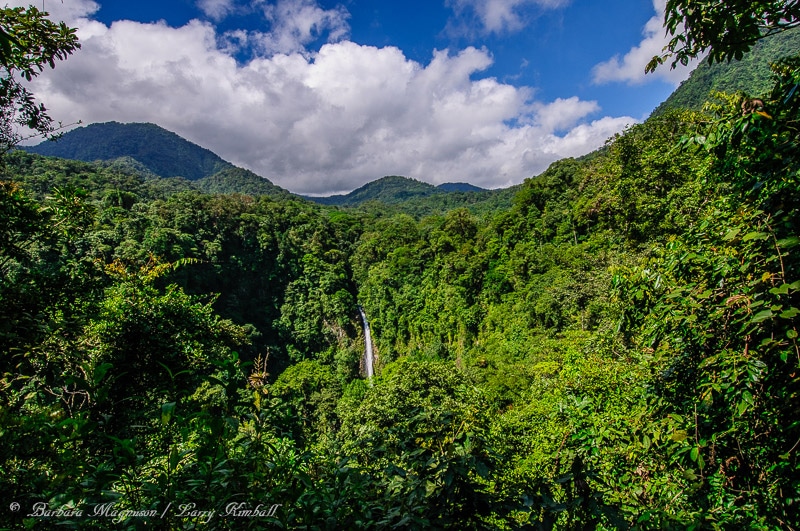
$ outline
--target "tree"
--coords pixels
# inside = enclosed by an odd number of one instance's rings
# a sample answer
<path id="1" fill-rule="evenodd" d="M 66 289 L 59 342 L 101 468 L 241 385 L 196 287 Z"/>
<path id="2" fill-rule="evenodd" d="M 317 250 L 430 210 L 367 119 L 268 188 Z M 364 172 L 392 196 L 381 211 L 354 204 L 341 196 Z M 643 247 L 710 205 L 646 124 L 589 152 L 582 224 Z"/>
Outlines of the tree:
<path id="1" fill-rule="evenodd" d="M 707 182 L 720 190 L 683 233 L 651 251 L 650 259 L 630 275 L 620 277 L 626 320 L 635 324 L 631 337 L 650 361 L 653 374 L 648 402 L 651 421 L 642 431 L 651 434 L 642 447 L 655 447 L 669 471 L 659 490 L 671 503 L 647 517 L 671 519 L 686 527 L 712 522 L 720 528 L 797 528 L 800 524 L 797 508 L 800 427 L 797 405 L 800 396 L 798 326 L 800 311 L 800 265 L 797 230 L 800 219 L 799 169 L 800 58 L 794 57 L 773 65 L 776 81 L 771 92 L 754 99 L 743 95 L 720 95 L 721 104 L 706 107 L 717 115 L 715 120 L 699 124 L 697 134 L 683 138 L 685 146 L 704 148 L 714 159 Z M 765 32 L 799 23 L 797 1 L 782 3 L 750 2 L 751 11 L 736 13 L 740 33 L 748 24 L 761 23 Z M 715 43 L 719 57 L 730 57 L 746 47 L 743 41 Z M 702 20 L 704 39 L 723 30 L 720 21 Z M 683 42 L 697 50 L 706 41 L 688 32 Z M 692 48 L 684 47 L 679 53 L 688 54 Z"/>
<path id="2" fill-rule="evenodd" d="M 55 68 L 55 60 L 64 60 L 80 47 L 75 29 L 69 27 L 63 22 L 55 23 L 47 18 L 48 13 L 31 6 L 27 8 L 5 8 L 0 10 L 0 154 L 8 151 L 25 138 L 19 127 L 28 128 L 37 136 L 48 138 L 58 129 L 42 103 L 37 103 L 32 93 L 21 83 L 21 79 L 30 81 L 44 70 L 45 65 Z"/>
<path id="3" fill-rule="evenodd" d="M 662 55 L 653 57 L 646 67 L 646 72 L 651 72 L 672 57 L 672 68 L 679 63 L 684 65 L 709 49 L 709 62 L 735 59 L 739 60 L 759 39 L 785 30 L 800 25 L 800 3 L 795 0 L 731 0 L 724 2 L 713 0 L 667 0 L 664 25 L 671 38 Z"/>
<path id="4" fill-rule="evenodd" d="M 343 452 L 359 464 L 361 469 L 375 477 L 375 490 L 385 513 L 381 525 L 386 528 L 483 529 L 492 507 L 492 496 L 488 487 L 488 479 L 495 465 L 489 450 L 487 436 L 490 411 L 483 395 L 464 374 L 447 362 L 421 360 L 404 357 L 385 368 L 380 378 L 366 392 L 361 404 L 354 410 L 342 411 L 342 427 L 339 434 Z"/>

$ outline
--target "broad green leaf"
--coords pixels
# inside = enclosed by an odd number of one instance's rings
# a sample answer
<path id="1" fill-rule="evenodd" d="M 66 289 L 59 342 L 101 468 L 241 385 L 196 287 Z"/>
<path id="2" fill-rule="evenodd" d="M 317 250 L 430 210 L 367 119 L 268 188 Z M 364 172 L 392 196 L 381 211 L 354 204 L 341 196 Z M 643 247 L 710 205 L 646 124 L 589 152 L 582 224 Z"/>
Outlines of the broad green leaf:
<path id="1" fill-rule="evenodd" d="M 175 410 L 176 402 L 168 402 L 161 405 L 161 421 L 162 425 L 167 425 L 170 421 L 172 417 Z"/>
<path id="2" fill-rule="evenodd" d="M 747 409 L 749 405 L 748 403 L 744 401 L 740 401 L 737 406 L 737 412 L 738 416 L 742 416 L 745 412 Z"/>
<path id="3" fill-rule="evenodd" d="M 729 231 L 723 236 L 723 240 L 728 241 L 730 241 L 736 238 L 736 236 L 740 233 L 741 229 L 737 228 L 734 228 Z"/>
<path id="4" fill-rule="evenodd" d="M 800 312 L 797 307 L 791 307 L 781 313 L 780 316 L 781 318 L 790 319 L 796 317 Z"/>
<path id="5" fill-rule="evenodd" d="M 742 241 L 759 240 L 767 239 L 766 238 L 770 235 L 767 233 L 754 231 L 747 234 L 742 238 Z"/>
<path id="6" fill-rule="evenodd" d="M 800 243 L 800 237 L 795 236 L 783 239 L 777 241 L 778 247 L 786 249 L 786 248 L 790 248 L 796 246 Z"/>
<path id="7" fill-rule="evenodd" d="M 777 295 L 785 295 L 789 293 L 789 284 L 782 284 L 781 286 L 774 288 L 773 288 L 768 291 L 772 294 Z"/>
<path id="8" fill-rule="evenodd" d="M 751 320 L 752 323 L 759 323 L 771 318 L 774 316 L 772 310 L 763 310 L 755 315 Z"/>

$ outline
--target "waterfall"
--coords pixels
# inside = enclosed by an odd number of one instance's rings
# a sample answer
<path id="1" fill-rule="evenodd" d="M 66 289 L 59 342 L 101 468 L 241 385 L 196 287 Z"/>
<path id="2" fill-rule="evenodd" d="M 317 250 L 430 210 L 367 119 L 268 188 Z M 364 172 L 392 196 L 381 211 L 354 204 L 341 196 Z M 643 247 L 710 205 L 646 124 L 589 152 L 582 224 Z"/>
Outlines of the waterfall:
<path id="1" fill-rule="evenodd" d="M 362 307 L 360 305 L 358 309 L 362 320 L 365 340 L 364 365 L 367 379 L 371 379 L 373 375 L 374 358 L 372 344 L 371 334 L 366 315 Z"/>

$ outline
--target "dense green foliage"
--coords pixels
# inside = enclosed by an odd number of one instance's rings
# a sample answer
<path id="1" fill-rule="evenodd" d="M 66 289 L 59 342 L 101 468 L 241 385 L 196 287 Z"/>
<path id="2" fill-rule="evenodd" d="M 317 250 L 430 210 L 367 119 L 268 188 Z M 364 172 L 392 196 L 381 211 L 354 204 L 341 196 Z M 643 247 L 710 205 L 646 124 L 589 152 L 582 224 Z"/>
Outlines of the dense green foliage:
<path id="1" fill-rule="evenodd" d="M 404 211 L 342 210 L 295 198 L 200 192 L 190 181 L 152 178 L 130 161 L 94 165 L 12 151 L 0 182 L 0 435 L 0 495 L 20 505 L 0 509 L 0 528 L 221 529 L 793 529 L 800 527 L 800 392 L 798 208 L 800 204 L 800 61 L 776 65 L 773 89 L 757 98 L 724 96 L 704 114 L 674 110 L 631 127 L 590 158 L 562 160 L 516 189 L 511 206 L 477 214 L 462 206 L 416 217 Z M 361 378 L 364 338 L 358 313 L 359 304 L 371 320 L 378 375 L 368 382 Z"/>
<path id="2" fill-rule="evenodd" d="M 202 191 L 213 194 L 240 193 L 256 197 L 266 195 L 276 198 L 288 198 L 293 197 L 291 193 L 273 184 L 268 180 L 248 170 L 236 167 L 229 167 L 211 175 L 195 181 L 197 188 Z"/>
<path id="3" fill-rule="evenodd" d="M 54 68 L 57 60 L 64 60 L 80 47 L 75 31 L 63 23 L 56 23 L 47 18 L 47 14 L 31 6 L 26 8 L 0 8 L 0 153 L 5 153 L 30 135 L 50 138 L 59 127 L 47 113 L 43 104 L 38 102 L 22 81 L 29 81 L 40 74 L 46 66 Z"/>
<path id="4" fill-rule="evenodd" d="M 713 100 L 713 94 L 719 92 L 734 94 L 740 92 L 750 94 L 761 94 L 769 90 L 773 82 L 773 77 L 769 64 L 781 58 L 795 56 L 800 48 L 800 29 L 791 29 L 758 41 L 751 51 L 738 60 L 711 63 L 706 57 L 682 84 L 660 105 L 651 114 L 656 117 L 670 109 L 682 108 L 700 111 L 708 101 Z"/>
<path id="5" fill-rule="evenodd" d="M 800 4 L 793 0 L 730 0 L 723 2 L 712 0 L 667 0 L 664 25 L 671 38 L 661 55 L 653 57 L 645 69 L 649 72 L 671 59 L 671 65 L 685 64 L 707 51 L 710 62 L 739 60 L 761 39 L 800 25 Z"/>
<path id="6" fill-rule="evenodd" d="M 396 203 L 386 203 L 381 200 L 370 200 L 351 207 L 342 207 L 349 210 L 363 212 L 376 217 L 390 217 L 402 214 L 407 214 L 419 220 L 425 217 L 444 215 L 452 210 L 464 208 L 477 217 L 484 218 L 493 216 L 497 211 L 509 208 L 516 193 L 520 188 L 519 184 L 505 189 L 489 190 L 478 192 L 463 192 L 453 191 L 409 198 Z"/>
<path id="7" fill-rule="evenodd" d="M 359 210 L 375 216 L 389 216 L 407 213 L 417 219 L 428 216 L 441 215 L 457 208 L 467 208 L 471 213 L 481 216 L 487 215 L 510 206 L 513 197 L 519 186 L 496 190 L 486 190 L 462 183 L 451 183 L 435 186 L 412 179 L 398 176 L 388 176 L 371 182 L 345 195 L 334 195 L 326 197 L 310 197 L 306 198 L 322 205 L 332 205 Z"/>

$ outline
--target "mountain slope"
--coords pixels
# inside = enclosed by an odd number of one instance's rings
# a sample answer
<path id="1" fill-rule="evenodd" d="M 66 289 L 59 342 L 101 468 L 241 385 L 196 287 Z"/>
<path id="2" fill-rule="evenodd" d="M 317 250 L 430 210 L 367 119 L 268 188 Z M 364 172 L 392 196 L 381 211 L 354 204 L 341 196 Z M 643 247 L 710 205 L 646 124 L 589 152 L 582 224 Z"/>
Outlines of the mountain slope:
<path id="1" fill-rule="evenodd" d="M 369 201 L 378 201 L 389 204 L 396 204 L 415 197 L 423 197 L 442 192 L 432 185 L 406 177 L 398 176 L 387 176 L 366 184 L 359 188 L 345 195 L 336 195 L 325 197 L 306 197 L 311 200 L 324 205 L 349 206 L 356 206 Z"/>
<path id="2" fill-rule="evenodd" d="M 198 188 L 206 193 L 215 194 L 237 193 L 254 196 L 268 195 L 274 198 L 282 198 L 287 199 L 296 196 L 290 192 L 274 184 L 268 180 L 248 170 L 232 166 L 207 177 L 194 181 Z"/>
<path id="3" fill-rule="evenodd" d="M 180 177 L 195 184 L 196 189 L 209 193 L 240 193 L 254 196 L 267 195 L 277 198 L 287 198 L 296 196 L 251 171 L 237 167 L 210 151 L 154 124 L 106 122 L 94 124 L 73 130 L 65 134 L 56 142 L 45 141 L 36 146 L 21 148 L 29 153 L 87 162 L 98 162 L 101 166 L 125 173 L 138 175 L 145 180 Z"/>
<path id="4" fill-rule="evenodd" d="M 438 189 L 447 192 L 479 192 L 486 191 L 485 189 L 472 185 L 468 183 L 444 183 L 437 186 Z"/>
<path id="5" fill-rule="evenodd" d="M 447 183 L 435 186 L 409 178 L 398 176 L 388 176 L 368 183 L 348 194 L 323 197 L 306 197 L 306 199 L 325 205 L 359 209 L 377 216 L 390 216 L 401 213 L 410 215 L 417 219 L 434 215 L 443 215 L 452 210 L 465 208 L 474 215 L 482 216 L 511 207 L 513 197 L 519 189 L 519 185 L 503 189 L 488 190 L 466 183 Z"/>
<path id="6" fill-rule="evenodd" d="M 212 152 L 154 124 L 148 123 L 130 123 L 109 122 L 88 125 L 68 132 L 56 142 L 47 141 L 31 147 L 23 147 L 26 151 L 42 155 L 90 162 L 95 161 L 110 161 L 121 158 L 136 161 L 150 172 L 161 177 L 173 177 L 180 176 L 192 181 L 207 177 L 234 166 Z"/>
<path id="7" fill-rule="evenodd" d="M 800 49 L 800 28 L 794 28 L 761 40 L 739 61 L 709 64 L 705 58 L 685 81 L 660 105 L 653 111 L 652 116 L 658 116 L 670 109 L 679 108 L 698 110 L 710 99 L 710 94 L 714 91 L 733 93 L 740 91 L 753 95 L 761 94 L 772 86 L 772 75 L 769 64 L 790 55 L 797 54 Z"/>

